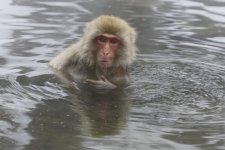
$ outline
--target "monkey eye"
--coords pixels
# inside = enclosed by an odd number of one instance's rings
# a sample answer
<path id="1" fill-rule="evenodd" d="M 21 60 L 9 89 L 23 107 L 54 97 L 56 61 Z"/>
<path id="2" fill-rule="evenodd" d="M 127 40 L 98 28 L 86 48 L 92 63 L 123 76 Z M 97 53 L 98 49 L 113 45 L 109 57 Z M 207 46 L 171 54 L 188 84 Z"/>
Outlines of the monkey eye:
<path id="1" fill-rule="evenodd" d="M 115 38 L 111 38 L 110 41 L 111 44 L 115 45 L 120 43 L 120 41 L 119 40 Z"/>
<path id="2" fill-rule="evenodd" d="M 96 38 L 97 41 L 103 43 L 107 42 L 108 38 L 107 40 L 107 37 L 103 36 L 100 36 Z"/>
<path id="3" fill-rule="evenodd" d="M 108 43 L 112 46 L 116 46 L 121 44 L 121 42 L 118 38 L 114 37 L 109 37 L 102 35 L 100 35 L 95 38 L 96 43 L 101 45 L 110 42 Z"/>

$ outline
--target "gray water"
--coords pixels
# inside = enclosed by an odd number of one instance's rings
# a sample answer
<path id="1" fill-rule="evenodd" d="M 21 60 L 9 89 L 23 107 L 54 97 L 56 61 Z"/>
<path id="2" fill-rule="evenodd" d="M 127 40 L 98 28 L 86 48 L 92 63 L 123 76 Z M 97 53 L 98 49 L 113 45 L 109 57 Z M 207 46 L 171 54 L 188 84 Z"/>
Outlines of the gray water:
<path id="1" fill-rule="evenodd" d="M 0 150 L 7 150 L 182 150 L 225 150 L 225 0 L 219 0 L 94 0 L 13 0 L 5 0 L 0 2 L 0 111 Z M 58 80 L 48 67 L 48 61 L 62 50 L 81 37 L 83 28 L 86 22 L 100 14 L 110 14 L 122 17 L 138 30 L 138 39 L 137 43 L 139 50 L 137 59 L 131 68 L 132 83 L 126 90 L 116 90 L 106 94 L 98 94 L 92 91 L 69 87 Z"/>

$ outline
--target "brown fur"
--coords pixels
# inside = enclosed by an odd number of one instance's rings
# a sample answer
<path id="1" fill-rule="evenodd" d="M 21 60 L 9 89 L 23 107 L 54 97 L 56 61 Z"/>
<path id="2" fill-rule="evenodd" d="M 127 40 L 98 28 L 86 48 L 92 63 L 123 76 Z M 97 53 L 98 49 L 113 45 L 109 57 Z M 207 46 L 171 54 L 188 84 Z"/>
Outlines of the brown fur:
<path id="1" fill-rule="evenodd" d="M 67 66 L 72 65 L 76 66 L 77 65 L 84 65 L 87 67 L 92 67 L 92 68 L 96 66 L 96 47 L 93 42 L 94 38 L 98 35 L 104 33 L 112 34 L 117 36 L 121 39 L 123 44 L 120 50 L 118 50 L 117 56 L 115 62 L 114 60 L 113 68 L 127 68 L 133 61 L 136 55 L 136 45 L 135 47 L 136 34 L 135 30 L 125 21 L 117 17 L 111 16 L 100 16 L 87 24 L 85 29 L 84 30 L 84 34 L 82 38 L 76 43 L 66 49 L 50 61 L 50 66 L 57 70 L 61 70 L 66 69 Z"/>
<path id="2" fill-rule="evenodd" d="M 80 81 L 86 81 L 87 84 L 93 86 L 97 88 L 102 87 L 100 88 L 112 89 L 116 87 L 124 87 L 128 85 L 129 78 L 127 70 L 128 66 L 132 63 L 136 55 L 136 45 L 135 47 L 136 34 L 135 30 L 125 21 L 117 17 L 111 16 L 100 16 L 87 24 L 84 30 L 84 34 L 82 38 L 77 42 L 72 45 L 63 51 L 50 61 L 50 66 L 55 70 L 56 74 L 62 81 L 70 84 L 71 80 L 79 82 Z M 94 39 L 99 35 L 104 33 L 111 34 L 115 35 L 121 40 L 122 44 L 119 49 L 117 49 L 115 57 L 113 63 L 113 65 L 107 68 L 103 68 L 98 65 L 97 56 L 97 48 L 95 44 Z M 103 80 L 102 75 L 106 78 Z"/>

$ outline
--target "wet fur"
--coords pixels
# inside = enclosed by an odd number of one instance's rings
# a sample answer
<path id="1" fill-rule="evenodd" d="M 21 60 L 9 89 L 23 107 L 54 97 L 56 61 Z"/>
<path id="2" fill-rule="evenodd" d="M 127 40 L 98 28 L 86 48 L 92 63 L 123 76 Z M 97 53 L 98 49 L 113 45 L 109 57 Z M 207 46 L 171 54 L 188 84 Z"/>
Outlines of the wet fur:
<path id="1" fill-rule="evenodd" d="M 113 64 L 113 69 L 119 68 L 123 68 L 126 69 L 133 61 L 136 55 L 136 45 L 135 47 L 136 34 L 135 29 L 131 27 L 128 23 L 121 19 L 117 17 L 111 16 L 100 16 L 87 24 L 85 29 L 84 30 L 84 34 L 82 38 L 77 42 L 72 45 L 66 49 L 50 61 L 50 66 L 57 70 L 63 70 L 72 65 L 77 66 L 84 66 L 88 67 L 93 68 L 97 65 L 96 56 L 96 46 L 95 46 L 93 41 L 96 36 L 100 34 L 105 33 L 112 34 L 117 36 L 122 40 L 123 44 L 121 48 L 118 51 L 116 55 L 116 59 Z"/>

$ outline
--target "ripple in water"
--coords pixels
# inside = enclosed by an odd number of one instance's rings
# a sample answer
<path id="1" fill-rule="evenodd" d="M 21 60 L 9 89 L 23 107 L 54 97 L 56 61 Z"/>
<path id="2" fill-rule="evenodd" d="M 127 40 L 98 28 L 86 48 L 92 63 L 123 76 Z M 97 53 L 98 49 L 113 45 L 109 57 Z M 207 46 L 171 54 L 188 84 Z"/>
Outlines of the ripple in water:
<path id="1" fill-rule="evenodd" d="M 225 55 L 224 42 L 225 3 L 221 0 L 201 0 L 197 1 L 189 0 L 178 1 L 174 0 L 162 0 L 158 1 L 146 0 L 133 0 L 97 1 L 89 0 L 84 2 L 79 0 L 74 1 L 70 0 L 66 1 L 41 0 L 31 1 L 8 0 L 1 2 L 0 11 L 1 20 L 0 73 L 0 149 L 30 149 L 34 150 L 39 149 L 66 149 L 70 150 L 79 149 L 137 149 L 141 150 L 154 149 L 178 150 L 183 149 L 200 150 L 225 149 L 225 123 L 224 119 L 225 115 L 224 99 L 225 95 Z M 87 89 L 77 89 L 61 83 L 49 69 L 47 64 L 50 59 L 81 36 L 84 24 L 92 18 L 101 14 L 111 14 L 120 16 L 128 20 L 132 25 L 136 27 L 139 34 L 138 42 L 139 52 L 137 59 L 131 68 L 132 84 L 123 91 L 115 91 L 105 94 L 98 94 Z"/>

